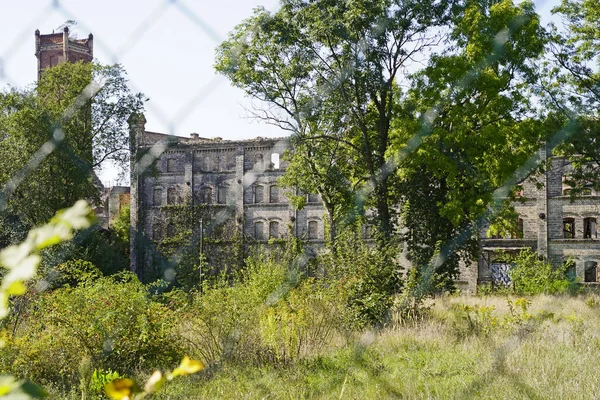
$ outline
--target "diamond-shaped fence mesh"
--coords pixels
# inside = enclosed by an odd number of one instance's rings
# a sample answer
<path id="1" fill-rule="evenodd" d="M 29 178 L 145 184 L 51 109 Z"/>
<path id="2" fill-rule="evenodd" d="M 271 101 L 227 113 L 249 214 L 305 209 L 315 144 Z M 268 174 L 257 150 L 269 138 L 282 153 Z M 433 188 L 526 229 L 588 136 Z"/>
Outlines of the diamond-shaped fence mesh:
<path id="1" fill-rule="evenodd" d="M 221 191 L 219 185 L 209 188 L 184 181 L 198 172 L 190 169 L 192 164 L 207 176 L 223 172 L 229 183 L 226 188 L 240 187 L 235 196 L 251 196 L 247 203 L 258 203 L 266 207 L 280 207 L 283 201 L 279 194 L 260 177 L 268 176 L 271 183 L 283 173 L 284 160 L 246 160 L 242 158 L 214 158 L 207 161 L 200 155 L 206 148 L 201 144 L 222 142 L 163 136 L 149 140 L 138 117 L 139 137 L 129 139 L 139 141 L 132 157 L 131 179 L 132 201 L 140 201 L 131 210 L 136 213 L 132 247 L 136 260 L 132 265 L 140 275 L 158 249 L 153 239 L 175 235 L 163 220 L 156 233 L 153 221 L 144 219 L 143 214 L 158 204 L 166 206 L 165 216 L 181 203 L 191 202 L 207 208 L 214 207 L 214 212 L 193 223 L 193 229 L 184 244 L 174 246 L 157 269 L 160 278 L 169 281 L 175 276 L 177 264 L 188 251 L 203 246 L 207 237 L 218 235 L 231 236 L 238 227 L 243 235 L 258 235 L 256 229 L 261 228 L 259 242 L 266 244 L 267 236 L 279 237 L 279 233 L 271 233 L 280 227 L 262 216 L 258 224 L 241 221 L 247 201 L 232 198 L 231 192 Z M 72 9 L 76 6 L 56 0 L 36 5 L 37 11 L 27 13 L 31 16 L 21 21 L 20 28 L 4 40 L 7 44 L 0 53 L 0 82 L 18 87 L 22 80 L 18 65 L 14 64 L 23 48 L 31 51 L 34 30 L 57 18 L 77 21 L 77 31 L 94 33 L 94 52 L 103 61 L 128 65 L 135 57 L 137 70 L 170 64 L 157 63 L 157 59 L 169 59 L 176 64 L 179 59 L 168 52 L 171 45 L 176 53 L 198 50 L 197 43 L 214 48 L 226 38 L 211 19 L 210 13 L 204 15 L 202 7 L 191 1 L 171 0 L 136 6 L 127 19 L 126 35 L 111 35 L 111 40 L 98 33 L 113 28 L 110 21 L 84 20 Z M 204 106 L 211 110 L 211 103 L 221 91 L 230 90 L 225 79 L 212 73 L 187 75 L 185 81 L 176 76 L 178 72 L 194 70 L 194 66 L 183 66 L 180 71 L 156 70 L 152 73 L 156 80 L 172 82 L 172 94 L 165 100 L 152 98 L 144 104 L 150 125 L 161 126 L 169 134 L 182 134 L 191 123 L 203 124 L 196 116 Z M 415 291 L 424 293 L 433 291 L 433 272 L 466 241 L 479 234 L 479 230 L 495 217 L 512 189 L 541 165 L 540 151 L 533 151 L 530 157 L 511 177 L 494 189 L 493 201 L 484 215 L 446 243 L 439 244 L 439 251 L 422 271 L 423 277 Z M 78 109 L 102 89 L 103 82 L 93 82 L 66 108 L 51 137 L 4 183 L 0 193 L 0 212 L 5 210 L 11 196 L 23 181 L 35 175 L 40 164 L 63 144 L 62 124 L 67 124 Z M 378 179 L 396 173 L 398 167 L 432 134 L 434 123 L 448 98 L 433 106 L 425 113 L 413 136 L 400 151 L 385 156 L 388 161 L 377 172 Z M 510 335 L 496 350 L 490 371 L 483 373 L 481 379 L 464 388 L 463 397 L 467 398 L 489 382 L 484 378 L 504 373 L 506 357 L 540 326 L 532 323 Z M 316 97 L 308 102 L 309 108 L 339 90 L 339 85 L 354 72 L 352 64 L 346 64 L 338 70 L 337 79 L 329 78 L 322 88 L 314 91 Z M 454 83 L 455 90 L 469 88 L 479 75 L 502 56 L 501 52 L 494 52 L 472 69 L 464 71 L 462 78 Z M 194 32 L 187 40 L 176 35 L 160 38 L 154 33 L 167 18 L 170 29 L 177 29 L 179 24 L 186 25 L 186 32 Z M 221 136 L 227 140 L 221 143 L 227 148 L 230 137 L 241 142 L 240 146 L 251 146 L 251 142 L 244 142 L 244 133 L 216 130 L 217 123 L 212 123 L 206 136 Z M 576 126 L 559 127 L 544 147 L 547 153 L 575 132 Z M 360 183 L 353 192 L 356 197 L 354 203 L 362 205 L 375 189 L 373 183 Z M 269 145 L 280 155 L 290 146 L 290 139 L 273 139 Z M 144 84 L 140 83 L 135 71 L 129 70 L 130 86 L 134 92 L 145 92 Z M 171 182 L 147 192 L 141 187 L 162 174 L 166 175 L 163 182 Z M 293 261 L 294 268 L 302 270 L 310 260 L 303 254 Z M 289 132 L 270 129 L 268 136 L 286 136 Z M 536 394 L 523 382 L 516 383 L 534 398 Z M 147 42 L 163 40 L 170 44 L 157 44 L 155 53 Z M 190 150 L 191 158 L 181 160 L 176 153 Z M 507 34 L 496 37 L 500 47 L 509 38 Z M 523 20 L 518 19 L 511 22 L 511 29 L 517 29 Z M 389 382 L 381 381 L 382 387 L 389 386 L 387 393 L 394 393 Z M 309 224 L 303 235 L 314 235 Z M 67 153 L 76 158 L 76 150 L 67 148 Z M 258 132 L 266 125 L 254 126 L 251 131 Z M 179 185 L 179 191 L 171 192 L 172 183 Z M 250 112 L 260 118 L 260 108 Z M 191 213 L 184 218 L 198 218 L 198 214 Z M 35 60 L 32 54 L 28 62 L 35 66 Z M 289 290 L 293 283 L 277 290 Z M 173 157 L 164 157 L 171 151 L 175 152 Z M 275 168 L 269 161 L 282 164 Z M 230 107 L 239 107 L 234 99 Z M 285 215 L 289 208 L 287 203 L 283 208 Z M 381 24 L 373 29 L 386 29 Z M 203 133 L 207 127 L 197 126 Z M 321 214 L 321 230 L 325 215 Z M 431 37 L 432 44 L 440 37 Z M 281 116 L 276 112 L 267 116 Z M 125 168 L 122 164 L 111 168 Z M 281 226 L 289 222 L 279 220 Z M 257 195 L 257 186 L 262 192 Z M 275 293 L 278 299 L 283 294 Z"/>

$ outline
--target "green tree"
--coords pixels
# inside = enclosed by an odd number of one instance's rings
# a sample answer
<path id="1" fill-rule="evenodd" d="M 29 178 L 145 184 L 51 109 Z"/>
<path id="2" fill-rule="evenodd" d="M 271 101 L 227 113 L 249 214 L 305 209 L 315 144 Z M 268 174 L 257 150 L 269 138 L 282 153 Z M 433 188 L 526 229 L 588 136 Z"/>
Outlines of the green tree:
<path id="1" fill-rule="evenodd" d="M 563 126 L 564 135 L 559 138 L 563 141 L 555 150 L 555 154 L 567 157 L 574 167 L 572 174 L 567 182 L 573 189 L 572 196 L 587 192 L 592 188 L 600 191 L 600 143 L 598 139 L 600 132 L 600 8 L 596 0 L 563 0 L 560 6 L 553 9 L 553 13 L 561 17 L 563 22 L 562 30 L 552 26 L 552 40 L 550 49 L 553 56 L 551 65 L 547 70 L 547 81 L 543 88 L 549 109 L 557 120 L 557 126 Z"/>
<path id="2" fill-rule="evenodd" d="M 437 274 L 449 281 L 457 276 L 459 260 L 474 255 L 477 250 L 474 241 L 478 230 L 477 221 L 488 214 L 488 208 L 500 197 L 507 197 L 508 188 L 526 175 L 520 169 L 538 149 L 543 139 L 543 124 L 535 119 L 535 108 L 529 97 L 531 85 L 536 81 L 536 62 L 544 51 L 544 34 L 532 3 L 526 2 L 516 5 L 509 1 L 467 0 L 456 15 L 450 40 L 443 55 L 434 55 L 426 69 L 416 75 L 407 102 L 412 103 L 413 115 L 398 120 L 394 128 L 394 150 L 399 165 L 397 191 L 402 203 L 403 222 L 406 227 L 405 238 L 412 261 L 419 267 L 434 266 Z M 416 139 L 419 143 L 414 152 L 406 151 Z"/>
<path id="3" fill-rule="evenodd" d="M 93 168 L 100 168 L 106 160 L 125 162 L 128 156 L 128 139 L 127 119 L 130 114 L 142 111 L 144 95 L 132 93 L 127 86 L 126 74 L 121 66 L 106 66 L 88 63 L 63 63 L 44 72 L 34 88 L 21 90 L 12 88 L 0 92 L 0 162 L 3 167 L 0 171 L 0 213 L 3 218 L 14 222 L 13 226 L 22 226 L 27 229 L 49 219 L 57 209 L 67 207 L 80 198 L 96 199 L 99 195 Z"/>
<path id="4" fill-rule="evenodd" d="M 297 179 L 295 183 L 306 191 L 318 190 L 324 202 L 346 197 L 345 189 L 363 187 L 362 196 L 367 198 L 366 206 L 376 208 L 380 231 L 389 238 L 392 228 L 389 192 L 390 173 L 386 158 L 390 142 L 390 127 L 396 111 L 400 88 L 395 82 L 406 77 L 407 66 L 438 44 L 449 15 L 451 1 L 405 0 L 350 1 L 332 0 L 282 0 L 280 10 L 273 14 L 262 8 L 256 9 L 254 15 L 235 28 L 226 41 L 218 47 L 216 69 L 230 79 L 233 85 L 241 88 L 251 97 L 260 101 L 254 116 L 292 132 L 303 145 L 296 148 L 291 163 L 296 165 L 295 175 L 317 173 L 317 185 L 309 179 Z"/>

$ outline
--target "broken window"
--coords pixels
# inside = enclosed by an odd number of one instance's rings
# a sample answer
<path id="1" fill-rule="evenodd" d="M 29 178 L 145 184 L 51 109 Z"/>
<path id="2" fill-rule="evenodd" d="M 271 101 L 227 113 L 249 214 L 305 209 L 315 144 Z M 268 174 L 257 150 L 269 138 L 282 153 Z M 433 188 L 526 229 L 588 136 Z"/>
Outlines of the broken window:
<path id="1" fill-rule="evenodd" d="M 584 275 L 584 281 L 587 282 L 598 282 L 598 272 L 597 263 L 593 261 L 588 261 L 584 263 L 585 272 Z"/>
<path id="2" fill-rule="evenodd" d="M 167 160 L 167 172 L 176 172 L 177 168 L 177 162 L 176 160 L 171 158 Z"/>
<path id="3" fill-rule="evenodd" d="M 308 239 L 315 240 L 313 239 L 318 239 L 318 222 L 316 221 L 309 221 L 308 224 Z"/>
<path id="4" fill-rule="evenodd" d="M 279 188 L 275 185 L 269 187 L 269 202 L 272 203 L 278 203 L 279 201 Z"/>
<path id="5" fill-rule="evenodd" d="M 262 222 L 255 222 L 254 225 L 254 235 L 256 240 L 265 240 L 264 233 L 264 223 Z"/>
<path id="6" fill-rule="evenodd" d="M 597 238 L 597 225 L 596 218 L 589 217 L 584 219 L 584 238 Z"/>
<path id="7" fill-rule="evenodd" d="M 158 206 L 162 205 L 162 189 L 159 188 L 155 188 L 153 192 L 153 205 Z"/>
<path id="8" fill-rule="evenodd" d="M 256 185 L 254 191 L 254 203 L 262 203 L 264 200 L 264 190 L 263 186 L 259 185 Z"/>
<path id="9" fill-rule="evenodd" d="M 575 238 L 575 222 L 574 218 L 564 218 L 563 221 L 563 238 L 566 239 L 571 239 Z"/>
<path id="10" fill-rule="evenodd" d="M 200 195 L 201 203 L 204 204 L 212 204 L 212 188 L 209 187 L 205 187 L 201 189 Z"/>
<path id="11" fill-rule="evenodd" d="M 273 221 L 269 223 L 269 237 L 272 238 L 279 238 L 279 224 L 277 221 Z"/>

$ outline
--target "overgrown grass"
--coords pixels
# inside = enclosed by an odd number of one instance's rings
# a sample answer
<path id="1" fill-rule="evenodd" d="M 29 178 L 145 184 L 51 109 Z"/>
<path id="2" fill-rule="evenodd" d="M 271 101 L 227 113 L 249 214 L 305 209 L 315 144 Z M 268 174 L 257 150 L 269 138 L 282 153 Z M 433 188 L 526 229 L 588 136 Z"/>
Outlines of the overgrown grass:
<path id="1" fill-rule="evenodd" d="M 164 399 L 243 398 L 287 398 L 291 399 L 372 398 L 451 399 L 455 398 L 514 399 L 524 398 L 557 399 L 592 399 L 597 397 L 600 385 L 597 375 L 597 353 L 600 349 L 600 297 L 590 295 L 573 297 L 537 296 L 520 308 L 518 298 L 488 297 L 484 298 L 448 297 L 437 299 L 427 319 L 414 324 L 391 327 L 375 332 L 366 332 L 342 348 L 332 348 L 325 354 L 307 358 L 288 366 L 239 366 L 228 364 L 199 377 L 190 377 L 168 387 L 158 398 Z M 464 317 L 457 313 L 457 305 L 494 308 L 478 323 L 491 325 L 489 329 L 478 329 L 468 333 L 456 320 Z"/>

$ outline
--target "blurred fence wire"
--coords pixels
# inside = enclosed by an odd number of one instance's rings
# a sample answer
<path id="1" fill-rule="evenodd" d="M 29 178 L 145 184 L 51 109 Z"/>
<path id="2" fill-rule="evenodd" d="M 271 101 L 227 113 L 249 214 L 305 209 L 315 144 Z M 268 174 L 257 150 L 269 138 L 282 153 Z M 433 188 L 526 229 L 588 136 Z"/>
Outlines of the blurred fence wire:
<path id="1" fill-rule="evenodd" d="M 136 27 L 120 46 L 114 47 L 99 37 L 94 37 L 94 45 L 102 49 L 114 63 L 120 62 L 161 18 L 169 10 L 182 14 L 196 27 L 198 35 L 206 36 L 216 46 L 224 40 L 203 16 L 195 11 L 183 0 L 169 0 L 159 4 L 138 21 L 131 21 Z M 441 246 L 441 252 L 432 259 L 423 274 L 424 278 L 419 284 L 419 292 L 433 291 L 433 271 L 443 263 L 452 252 L 467 240 L 477 234 L 481 226 L 493 219 L 512 188 L 538 167 L 542 161 L 536 152 L 515 174 L 494 191 L 494 200 L 481 221 L 475 221 L 461 234 Z M 190 99 L 172 115 L 168 115 L 152 103 L 145 104 L 157 117 L 168 125 L 171 132 L 176 132 L 179 124 L 190 116 L 204 102 L 210 101 L 212 95 L 223 81 L 207 75 L 205 84 L 199 87 L 188 86 L 184 95 Z M 0 77 L 10 84 L 13 80 L 4 67 L 20 46 L 31 46 L 32 31 L 42 24 L 49 13 L 54 12 L 61 14 L 68 20 L 78 20 L 62 2 L 53 0 L 30 20 L 18 34 L 7 39 L 12 43 L 0 57 Z M 38 150 L 0 190 L 0 211 L 4 210 L 10 197 L 23 181 L 33 174 L 42 162 L 61 145 L 64 136 L 59 125 L 52 138 L 42 145 Z M 378 173 L 383 177 L 392 174 L 405 158 L 414 152 L 432 132 L 434 122 L 444 104 L 436 104 L 426 113 L 421 125 L 412 138 L 407 141 L 407 146 L 392 157 Z M 496 349 L 492 370 L 481 375 L 483 379 L 464 389 L 464 398 L 468 398 L 480 386 L 487 384 L 483 377 L 501 372 L 507 356 L 520 344 L 523 337 L 534 330 L 518 331 Z M 136 162 L 132 172 L 134 179 L 143 175 L 172 145 L 168 142 L 158 142 Z M 501 54 L 493 53 L 472 70 L 464 71 L 463 79 L 456 83 L 457 88 L 467 88 L 485 68 L 493 63 Z M 80 98 L 66 109 L 60 123 L 67 123 L 75 110 L 102 88 L 102 83 L 94 83 L 80 94 Z M 215 229 L 236 217 L 236 205 L 229 201 L 214 217 L 208 229 Z M 175 250 L 170 257 L 172 269 L 188 248 L 198 246 L 202 235 L 211 233 L 195 230 L 189 242 Z M 557 131 L 547 147 L 556 146 L 574 133 L 576 126 L 570 125 Z M 374 187 L 367 182 L 355 192 L 360 205 L 372 193 Z M 248 189 L 256 182 L 256 175 L 263 171 L 247 171 L 243 181 L 244 188 Z M 294 263 L 298 269 L 304 268 L 309 260 L 302 255 Z M 84 21 L 79 21 L 79 27 L 85 31 L 94 32 L 96 27 L 86 25 Z M 335 85 L 329 85 L 321 93 L 325 96 L 338 89 Z M 339 70 L 340 83 L 352 70 Z M 388 393 L 394 393 L 389 381 L 381 383 L 388 386 Z M 164 270 L 165 278 L 172 277 L 173 271 Z M 148 246 L 153 246 L 152 242 L 144 242 Z M 497 40 L 505 40 L 509 37 L 502 37 Z M 143 92 L 144 88 L 133 87 Z M 294 285 L 286 285 L 287 290 Z M 515 24 L 523 23 L 519 19 Z M 401 397 L 401 393 L 394 394 Z"/>

